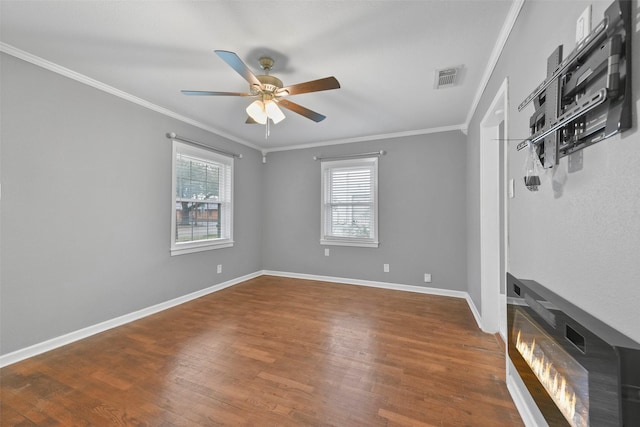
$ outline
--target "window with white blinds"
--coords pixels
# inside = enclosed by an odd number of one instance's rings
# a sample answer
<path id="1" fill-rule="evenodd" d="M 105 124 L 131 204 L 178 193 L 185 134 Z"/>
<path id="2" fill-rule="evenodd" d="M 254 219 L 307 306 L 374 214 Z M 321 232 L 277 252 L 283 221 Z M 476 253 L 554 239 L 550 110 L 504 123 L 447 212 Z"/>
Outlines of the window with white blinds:
<path id="1" fill-rule="evenodd" d="M 172 221 L 171 254 L 176 255 L 232 246 L 232 223 L 233 215 L 232 196 L 233 158 L 220 155 L 208 150 L 199 148 L 173 140 L 172 193 Z"/>
<path id="2" fill-rule="evenodd" d="M 378 217 L 377 184 L 378 157 L 367 158 L 344 160 L 322 161 L 321 165 L 322 177 L 322 225 L 321 244 L 332 245 L 378 247 Z"/>

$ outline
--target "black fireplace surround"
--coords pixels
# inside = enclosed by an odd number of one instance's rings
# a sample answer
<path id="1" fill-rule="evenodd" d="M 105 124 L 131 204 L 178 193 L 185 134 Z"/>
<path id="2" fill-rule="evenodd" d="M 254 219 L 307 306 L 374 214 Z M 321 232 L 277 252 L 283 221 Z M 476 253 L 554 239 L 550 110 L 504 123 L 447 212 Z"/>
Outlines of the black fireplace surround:
<path id="1" fill-rule="evenodd" d="M 640 427 L 640 344 L 625 336 L 532 280 L 519 280 L 507 272 L 508 355 L 511 361 L 545 419 L 550 426 L 606 427 L 611 426 Z"/>

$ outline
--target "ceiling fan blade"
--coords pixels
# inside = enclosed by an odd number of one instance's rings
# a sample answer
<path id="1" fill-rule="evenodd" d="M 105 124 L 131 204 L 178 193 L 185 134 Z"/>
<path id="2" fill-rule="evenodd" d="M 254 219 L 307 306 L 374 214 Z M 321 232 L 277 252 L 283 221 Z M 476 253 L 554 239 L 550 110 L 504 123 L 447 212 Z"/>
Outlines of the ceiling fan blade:
<path id="1" fill-rule="evenodd" d="M 279 96 L 294 95 L 340 88 L 338 80 L 332 76 L 316 80 L 297 84 L 296 84 L 278 89 L 275 94 Z"/>
<path id="2" fill-rule="evenodd" d="M 181 90 L 182 94 L 193 96 L 255 96 L 250 93 L 232 92 L 228 92 L 206 91 L 197 91 L 185 90 Z"/>
<path id="3" fill-rule="evenodd" d="M 250 69 L 246 65 L 234 52 L 232 52 L 221 50 L 215 50 L 215 53 L 237 72 L 246 80 L 253 86 L 258 86 L 256 87 L 262 88 L 262 84 L 260 82 Z"/>
<path id="4" fill-rule="evenodd" d="M 245 122 L 245 124 L 257 124 L 259 123 L 255 121 L 252 117 L 248 116 Z"/>
<path id="5" fill-rule="evenodd" d="M 327 117 L 323 115 L 308 109 L 300 105 L 285 99 L 281 99 L 277 101 L 278 105 L 290 110 L 312 120 L 316 122 L 320 122 Z"/>

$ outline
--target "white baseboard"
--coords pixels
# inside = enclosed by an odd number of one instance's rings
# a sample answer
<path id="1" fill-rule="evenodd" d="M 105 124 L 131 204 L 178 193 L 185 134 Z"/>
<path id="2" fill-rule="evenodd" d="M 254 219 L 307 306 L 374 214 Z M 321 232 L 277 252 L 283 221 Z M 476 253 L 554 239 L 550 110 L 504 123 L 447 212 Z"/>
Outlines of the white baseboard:
<path id="1" fill-rule="evenodd" d="M 262 274 L 281 277 L 295 278 L 318 281 L 356 285 L 404 291 L 460 298 L 465 298 L 469 295 L 466 292 L 418 286 L 391 283 L 339 277 L 314 275 L 310 274 L 296 273 L 276 271 L 264 270 Z"/>
<path id="2" fill-rule="evenodd" d="M 542 414 L 535 404 L 525 385 L 517 372 L 518 371 L 507 356 L 507 367 L 506 384 L 515 405 L 526 427 L 548 427 L 548 424 L 545 420 Z"/>
<path id="3" fill-rule="evenodd" d="M 356 279 L 285 272 L 266 270 L 262 270 L 243 276 L 152 306 L 94 325 L 0 356 L 0 367 L 6 366 L 105 331 L 131 322 L 226 288 L 259 276 L 266 275 L 339 283 L 380 288 L 394 290 L 451 297 L 462 298 L 466 300 L 479 327 L 481 327 L 481 318 L 472 300 L 467 292 L 435 288 Z"/>
<path id="4" fill-rule="evenodd" d="M 420 293 L 425 294 L 462 298 L 466 300 L 479 328 L 481 329 L 481 318 L 479 313 L 469 294 L 467 292 L 420 286 L 399 284 L 384 282 L 363 280 L 357 279 L 296 273 L 266 270 L 262 274 L 281 277 L 296 278 L 301 279 L 339 283 L 380 288 L 386 289 Z"/>
<path id="5" fill-rule="evenodd" d="M 134 321 L 212 293 L 262 275 L 262 271 L 258 271 L 218 284 L 209 287 L 183 296 L 105 321 L 40 343 L 0 356 L 0 368 L 40 354 L 105 331 Z"/>
<path id="6" fill-rule="evenodd" d="M 467 302 L 476 322 L 476 323 L 481 330 L 484 330 L 482 326 L 482 318 L 476 306 L 471 297 L 467 292 L 466 294 L 466 298 Z"/>

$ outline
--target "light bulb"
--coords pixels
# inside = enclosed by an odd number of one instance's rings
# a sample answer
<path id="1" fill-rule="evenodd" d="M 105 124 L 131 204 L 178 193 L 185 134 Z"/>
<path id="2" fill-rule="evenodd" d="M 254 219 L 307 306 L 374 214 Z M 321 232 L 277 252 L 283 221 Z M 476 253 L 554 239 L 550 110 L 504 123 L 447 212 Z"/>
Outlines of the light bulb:
<path id="1" fill-rule="evenodd" d="M 260 124 L 266 124 L 267 118 L 267 112 L 265 111 L 265 107 L 264 103 L 260 100 L 256 100 L 247 107 L 246 110 L 247 114 L 255 121 Z"/>
<path id="2" fill-rule="evenodd" d="M 270 100 L 265 103 L 265 108 L 267 116 L 276 124 L 283 120 L 285 116 L 281 109 L 277 105 L 274 101 Z"/>

